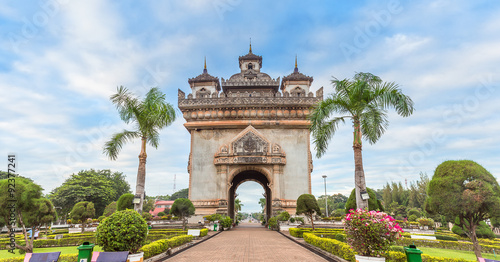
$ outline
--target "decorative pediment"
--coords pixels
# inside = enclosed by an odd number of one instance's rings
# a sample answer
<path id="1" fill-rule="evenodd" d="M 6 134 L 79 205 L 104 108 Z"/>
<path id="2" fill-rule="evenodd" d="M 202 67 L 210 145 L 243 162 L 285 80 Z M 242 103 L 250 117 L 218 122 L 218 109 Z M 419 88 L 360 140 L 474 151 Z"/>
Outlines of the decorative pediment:
<path id="1" fill-rule="evenodd" d="M 227 145 L 222 145 L 214 157 L 214 164 L 218 165 L 225 164 L 279 164 L 283 165 L 286 164 L 286 156 L 281 147 L 281 146 L 275 143 L 274 144 L 269 141 L 259 132 L 253 126 L 249 126 L 239 134 Z"/>

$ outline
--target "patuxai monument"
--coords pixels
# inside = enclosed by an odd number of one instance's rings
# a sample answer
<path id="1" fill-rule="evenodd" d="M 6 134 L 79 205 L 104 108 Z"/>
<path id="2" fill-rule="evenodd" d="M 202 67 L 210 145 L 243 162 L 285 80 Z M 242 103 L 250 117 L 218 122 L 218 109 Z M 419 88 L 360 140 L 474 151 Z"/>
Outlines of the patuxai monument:
<path id="1" fill-rule="evenodd" d="M 301 194 L 307 193 L 311 194 L 311 174 L 313 167 L 310 145 L 310 136 L 308 116 L 312 105 L 323 99 L 323 87 L 315 93 L 311 92 L 312 77 L 300 73 L 296 62 L 293 72 L 286 77 L 274 79 L 262 71 L 263 63 L 262 56 L 254 55 L 250 46 L 249 53 L 239 57 L 239 72 L 226 79 L 213 76 L 207 72 L 206 63 L 202 74 L 188 80 L 192 92 L 187 95 L 182 91 L 178 90 L 178 105 L 186 121 L 184 125 L 191 135 L 191 146 L 188 166 L 189 178 L 189 198 L 195 206 L 197 216 L 218 213 L 234 217 L 234 206 L 235 194 L 238 186 L 247 181 L 255 181 L 264 187 L 266 202 L 265 213 L 269 215 L 284 210 L 295 214 L 296 200 Z"/>

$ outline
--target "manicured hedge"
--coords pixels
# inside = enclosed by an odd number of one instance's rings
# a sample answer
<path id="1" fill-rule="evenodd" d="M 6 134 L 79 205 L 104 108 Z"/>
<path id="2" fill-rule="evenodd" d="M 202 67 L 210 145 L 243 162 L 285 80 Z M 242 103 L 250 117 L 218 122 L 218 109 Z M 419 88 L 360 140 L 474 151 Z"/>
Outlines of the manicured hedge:
<path id="1" fill-rule="evenodd" d="M 303 233 L 304 241 L 314 246 L 318 247 L 331 253 L 337 256 L 353 262 L 355 261 L 355 253 L 348 244 L 342 242 L 334 239 L 327 238 L 323 238 L 319 237 L 314 234 L 310 233 Z"/>
<path id="2" fill-rule="evenodd" d="M 206 228 L 202 229 L 200 231 L 200 237 L 203 237 L 207 235 L 208 233 L 208 229 Z"/>
<path id="3" fill-rule="evenodd" d="M 75 246 L 80 245 L 87 241 L 93 243 L 91 242 L 95 242 L 95 238 L 96 237 L 93 236 L 89 237 L 81 237 L 65 238 L 56 240 L 54 239 L 42 239 L 34 240 L 33 243 L 33 247 L 36 248 L 48 247 L 71 246 Z M 5 242 L 4 240 L 0 241 L 0 250 L 7 249 L 7 243 L 9 242 Z M 16 241 L 19 245 L 24 246 L 26 241 L 22 240 L 17 240 L 19 241 Z"/>
<path id="4" fill-rule="evenodd" d="M 355 253 L 348 244 L 332 239 L 319 237 L 314 234 L 310 233 L 304 233 L 303 236 L 305 241 L 310 244 L 320 248 L 329 252 L 348 261 L 355 262 Z M 473 262 L 476 260 L 469 260 L 453 258 L 447 258 L 433 257 L 422 253 L 422 262 Z M 407 260 L 406 256 L 404 253 L 392 251 L 387 251 L 384 256 L 388 262 L 406 262 Z"/>
<path id="5" fill-rule="evenodd" d="M 473 251 L 473 244 L 470 242 L 451 241 L 441 240 L 427 240 L 413 239 L 403 238 L 397 240 L 395 244 L 402 246 L 407 246 L 414 243 L 417 246 L 429 247 L 434 248 L 451 249 L 469 251 Z M 492 253 L 494 249 L 498 251 L 500 247 L 499 245 L 488 245 L 480 243 L 481 249 L 483 252 Z"/>
<path id="6" fill-rule="evenodd" d="M 165 239 L 159 240 L 147 245 L 145 245 L 138 251 L 144 252 L 144 258 L 146 259 L 162 253 L 166 251 L 169 248 L 175 247 L 191 241 L 194 237 L 190 235 L 182 235 L 184 236 L 180 236 L 174 237 L 170 239 Z"/>
<path id="7" fill-rule="evenodd" d="M 301 238 L 303 237 L 303 233 L 313 233 L 318 234 L 322 233 L 327 234 L 333 234 L 344 233 L 344 230 L 342 229 L 331 229 L 319 228 L 314 231 L 310 228 L 289 228 L 289 232 L 292 236 Z"/>
<path id="8" fill-rule="evenodd" d="M 78 260 L 78 254 L 67 254 L 65 255 L 61 255 L 59 258 L 58 262 L 73 262 Z M 0 259 L 0 262 L 23 262 L 24 260 L 24 256 L 21 257 L 9 258 Z"/>

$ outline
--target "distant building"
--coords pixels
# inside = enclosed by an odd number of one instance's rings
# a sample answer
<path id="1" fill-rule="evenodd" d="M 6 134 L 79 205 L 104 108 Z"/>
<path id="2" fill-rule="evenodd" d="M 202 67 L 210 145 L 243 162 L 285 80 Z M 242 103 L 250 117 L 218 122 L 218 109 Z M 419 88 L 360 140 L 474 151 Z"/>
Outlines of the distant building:
<path id="1" fill-rule="evenodd" d="M 149 212 L 151 215 L 156 216 L 159 212 L 163 212 L 165 208 L 169 208 L 170 209 L 174 202 L 175 201 L 171 201 L 159 200 L 157 201 L 156 201 L 154 206 L 154 210 Z"/>

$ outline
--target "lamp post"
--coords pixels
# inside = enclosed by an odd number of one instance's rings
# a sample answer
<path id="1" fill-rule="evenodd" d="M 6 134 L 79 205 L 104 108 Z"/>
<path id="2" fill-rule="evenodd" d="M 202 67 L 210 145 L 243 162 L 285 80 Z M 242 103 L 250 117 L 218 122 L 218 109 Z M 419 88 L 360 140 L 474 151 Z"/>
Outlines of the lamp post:
<path id="1" fill-rule="evenodd" d="M 326 191 L 326 177 L 328 176 L 324 175 L 322 177 L 324 178 L 325 192 L 325 202 L 326 216 L 329 217 L 328 209 L 327 200 L 328 199 Z"/>

